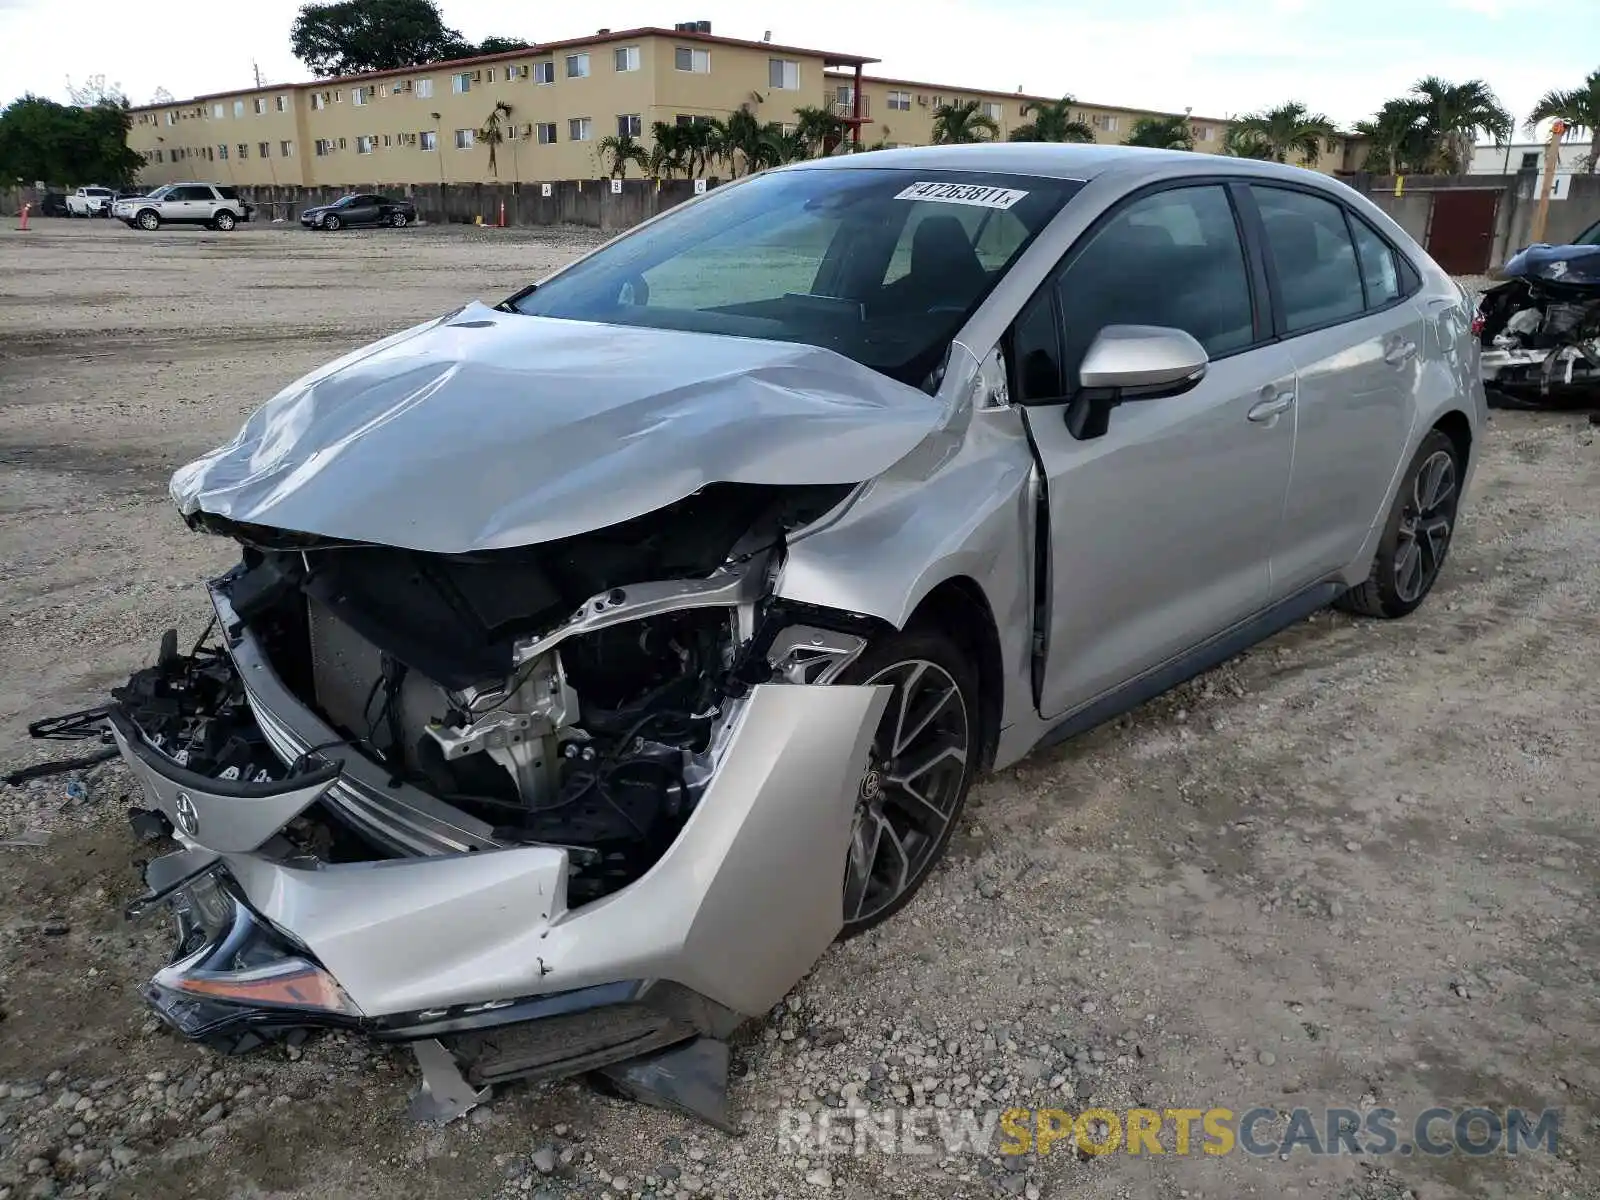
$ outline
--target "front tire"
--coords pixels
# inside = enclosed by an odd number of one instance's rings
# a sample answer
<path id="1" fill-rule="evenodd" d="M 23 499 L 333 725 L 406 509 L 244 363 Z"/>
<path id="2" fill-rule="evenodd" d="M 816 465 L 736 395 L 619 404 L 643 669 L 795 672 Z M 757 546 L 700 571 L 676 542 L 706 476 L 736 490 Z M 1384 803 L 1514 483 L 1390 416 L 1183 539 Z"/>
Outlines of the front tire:
<path id="1" fill-rule="evenodd" d="M 876 641 L 839 676 L 839 684 L 888 684 L 895 687 L 875 735 L 868 767 L 861 781 L 844 876 L 844 922 L 840 938 L 854 937 L 888 918 L 910 901 L 944 853 L 958 823 L 979 762 L 980 710 L 976 668 L 945 633 L 924 627 L 897 633 Z"/>
<path id="2" fill-rule="evenodd" d="M 322 219 L 321 226 L 325 231 L 332 232 L 339 230 L 343 224 L 341 220 L 337 215 L 329 214 Z"/>
<path id="3" fill-rule="evenodd" d="M 236 226 L 236 218 L 232 212 L 225 210 L 216 213 L 213 223 L 216 229 L 223 232 L 232 232 Z"/>
<path id="4" fill-rule="evenodd" d="M 1336 607 L 1357 615 L 1390 619 L 1404 617 L 1419 607 L 1434 585 L 1446 559 L 1455 529 L 1462 474 L 1461 456 L 1452 439 L 1435 428 L 1424 439 L 1402 479 L 1367 580 L 1336 600 Z"/>
<path id="5" fill-rule="evenodd" d="M 155 211 L 147 209 L 140 212 L 135 219 L 137 226 L 144 231 L 151 232 L 155 231 L 159 228 L 161 223 L 159 215 Z"/>

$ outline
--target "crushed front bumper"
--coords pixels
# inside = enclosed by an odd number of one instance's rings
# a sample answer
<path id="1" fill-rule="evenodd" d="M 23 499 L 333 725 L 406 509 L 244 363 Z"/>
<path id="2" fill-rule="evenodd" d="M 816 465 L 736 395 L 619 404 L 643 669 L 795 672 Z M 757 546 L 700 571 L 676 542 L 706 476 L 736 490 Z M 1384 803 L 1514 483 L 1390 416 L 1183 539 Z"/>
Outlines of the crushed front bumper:
<path id="1" fill-rule="evenodd" d="M 147 740 L 124 713 L 112 716 L 113 737 L 147 798 L 185 849 L 150 865 L 151 906 L 166 902 L 179 914 L 179 957 L 152 981 L 150 997 L 163 1018 L 185 1035 L 246 1049 L 271 1031 L 293 1026 L 340 1025 L 399 1040 L 463 1037 L 486 1028 L 525 1030 L 560 1015 L 568 1023 L 543 1046 L 503 1058 L 501 1072 L 582 1070 L 696 1034 L 717 1038 L 778 1002 L 842 928 L 842 880 L 856 795 L 889 688 L 768 683 L 752 687 L 735 715 L 714 775 L 675 841 L 641 878 L 598 901 L 568 908 L 568 850 L 552 845 L 497 846 L 486 826 L 413 787 L 391 784 L 382 770 L 350 748 L 315 749 L 339 738 L 282 683 L 221 592 L 213 592 L 218 617 L 259 729 L 285 763 L 322 763 L 270 785 L 217 780 L 188 771 Z M 316 804 L 397 858 L 337 864 L 295 856 L 278 831 Z"/>

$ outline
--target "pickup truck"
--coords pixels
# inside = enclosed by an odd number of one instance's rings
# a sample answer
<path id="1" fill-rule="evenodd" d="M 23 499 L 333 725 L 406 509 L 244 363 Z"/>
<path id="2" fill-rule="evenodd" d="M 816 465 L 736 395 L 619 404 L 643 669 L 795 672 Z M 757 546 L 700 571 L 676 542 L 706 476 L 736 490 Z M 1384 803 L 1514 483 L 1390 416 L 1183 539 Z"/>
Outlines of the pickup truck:
<path id="1" fill-rule="evenodd" d="M 66 198 L 69 216 L 78 217 L 109 216 L 113 197 L 111 189 L 95 186 L 78 188 Z"/>

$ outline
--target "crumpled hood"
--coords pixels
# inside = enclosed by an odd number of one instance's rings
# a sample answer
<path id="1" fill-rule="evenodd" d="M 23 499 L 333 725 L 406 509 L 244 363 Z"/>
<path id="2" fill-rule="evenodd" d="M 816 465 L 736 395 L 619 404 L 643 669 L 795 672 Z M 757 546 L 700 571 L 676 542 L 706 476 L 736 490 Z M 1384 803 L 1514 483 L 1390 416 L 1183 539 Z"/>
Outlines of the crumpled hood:
<path id="1" fill-rule="evenodd" d="M 863 482 L 885 471 L 942 424 L 945 415 L 936 399 L 830 351 L 809 346 L 704 334 L 602 325 L 504 313 L 475 302 L 446 317 L 412 328 L 338 360 L 292 384 L 252 415 L 234 440 L 176 472 L 171 496 L 186 515 L 201 511 L 245 523 L 430 552 L 453 553 L 528 545 L 599 529 L 659 509 L 711 483 L 839 484 Z"/>

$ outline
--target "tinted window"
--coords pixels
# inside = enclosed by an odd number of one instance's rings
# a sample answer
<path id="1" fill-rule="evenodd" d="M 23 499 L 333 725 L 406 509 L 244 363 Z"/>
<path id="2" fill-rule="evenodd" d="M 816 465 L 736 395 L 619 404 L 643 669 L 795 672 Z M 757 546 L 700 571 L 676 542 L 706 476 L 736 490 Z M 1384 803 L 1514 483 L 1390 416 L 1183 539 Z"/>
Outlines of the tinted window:
<path id="1" fill-rule="evenodd" d="M 1362 276 L 1366 286 L 1368 308 L 1379 308 L 1399 298 L 1402 289 L 1394 251 L 1379 235 L 1361 220 L 1352 216 L 1348 219 L 1354 240 Z"/>
<path id="2" fill-rule="evenodd" d="M 1252 185 L 1265 227 L 1268 245 L 1276 266 L 1279 293 L 1288 332 L 1293 333 L 1359 315 L 1365 307 L 1360 271 L 1341 207 L 1331 201 L 1300 192 Z"/>
<path id="3" fill-rule="evenodd" d="M 233 187 L 217 187 L 215 190 L 221 198 L 229 200 L 237 200 L 238 196 L 237 189 Z"/>
<path id="4" fill-rule="evenodd" d="M 175 187 L 166 198 L 171 200 L 190 201 L 211 200 L 213 196 L 209 187 L 197 186 Z"/>
<path id="5" fill-rule="evenodd" d="M 1100 329 L 1111 324 L 1141 324 L 1182 329 L 1196 338 L 1213 358 L 1248 346 L 1254 341 L 1251 296 L 1243 250 L 1230 200 L 1222 185 L 1210 185 L 1165 190 L 1135 201 L 1115 215 L 1073 258 L 1057 284 L 1065 338 L 1065 378 L 1073 382 L 1080 361 Z"/>
<path id="6" fill-rule="evenodd" d="M 921 386 L 941 360 L 952 336 L 1036 233 L 1080 185 L 1069 181 L 957 173 L 853 168 L 773 173 L 724 189 L 607 247 L 515 301 L 523 314 L 801 342 L 832 349 L 913 386 Z"/>
<path id="7" fill-rule="evenodd" d="M 1600 222 L 1596 222 L 1577 237 L 1573 244 L 1586 245 L 1600 245 Z"/>

